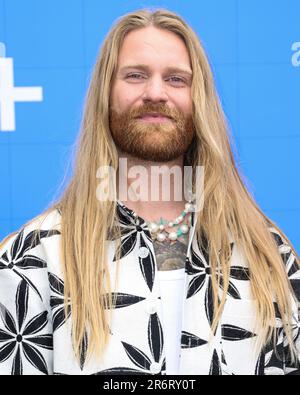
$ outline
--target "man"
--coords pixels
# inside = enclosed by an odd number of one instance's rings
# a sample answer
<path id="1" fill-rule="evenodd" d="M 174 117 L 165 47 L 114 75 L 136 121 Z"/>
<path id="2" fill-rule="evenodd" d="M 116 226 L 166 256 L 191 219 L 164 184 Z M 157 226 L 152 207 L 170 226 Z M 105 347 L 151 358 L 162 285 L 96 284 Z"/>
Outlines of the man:
<path id="1" fill-rule="evenodd" d="M 215 89 L 212 74 L 200 41 L 190 27 L 177 15 L 166 10 L 139 10 L 121 18 L 112 29 L 102 47 L 89 88 L 73 177 L 61 198 L 46 211 L 3 240 L 0 251 L 0 374 L 25 374 L 299 374 L 299 320 L 298 309 L 300 272 L 295 252 L 287 238 L 259 209 L 243 185 L 233 160 L 225 121 Z M 168 200 L 138 199 L 131 171 L 142 168 L 141 188 L 156 193 L 159 186 L 148 177 L 154 167 L 163 165 L 162 174 L 166 175 L 175 166 L 182 176 L 186 166 L 193 168 L 192 186 L 193 198 L 185 195 L 178 200 L 173 192 Z M 108 191 L 117 193 L 116 200 L 105 199 L 101 182 L 107 166 L 116 170 L 121 184 L 108 182 Z M 198 165 L 204 168 L 204 188 L 200 192 L 195 172 Z M 173 179 L 172 187 L 181 192 L 185 189 Z M 121 159 L 127 161 L 125 169 L 119 164 Z M 121 189 L 129 193 L 121 198 Z M 198 204 L 204 195 L 203 208 Z"/>

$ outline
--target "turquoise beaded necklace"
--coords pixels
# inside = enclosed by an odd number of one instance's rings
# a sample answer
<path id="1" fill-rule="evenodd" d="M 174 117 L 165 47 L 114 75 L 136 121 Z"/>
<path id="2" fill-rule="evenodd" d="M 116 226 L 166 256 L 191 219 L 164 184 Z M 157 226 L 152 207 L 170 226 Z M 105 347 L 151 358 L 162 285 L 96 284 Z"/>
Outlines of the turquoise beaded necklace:
<path id="1" fill-rule="evenodd" d="M 165 220 L 161 217 L 159 222 L 148 222 L 149 229 L 153 238 L 161 242 L 168 241 L 175 241 L 183 235 L 188 233 L 190 224 L 185 224 L 179 225 L 183 222 L 187 215 L 192 212 L 194 207 L 190 200 L 185 206 L 185 208 L 177 218 L 173 221 L 169 221 Z M 175 232 L 174 228 L 180 225 L 181 226 Z M 165 229 L 167 228 L 173 228 L 170 232 Z M 188 219 L 190 220 L 190 216 Z"/>

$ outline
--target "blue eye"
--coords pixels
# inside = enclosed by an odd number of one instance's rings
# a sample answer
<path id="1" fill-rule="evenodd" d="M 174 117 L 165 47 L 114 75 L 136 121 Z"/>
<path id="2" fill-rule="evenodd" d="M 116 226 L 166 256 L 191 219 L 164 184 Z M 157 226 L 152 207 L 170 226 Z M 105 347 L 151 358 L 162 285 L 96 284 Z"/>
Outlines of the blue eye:
<path id="1" fill-rule="evenodd" d="M 137 76 L 144 78 L 140 75 L 142 74 L 134 73 L 129 75 L 128 74 L 127 78 L 130 77 L 128 78 L 132 77 Z"/>
<path id="2" fill-rule="evenodd" d="M 169 78 L 172 79 L 173 79 L 174 82 L 182 82 L 185 83 L 185 80 L 179 77 L 173 76 Z M 175 81 L 174 80 L 175 78 Z"/>

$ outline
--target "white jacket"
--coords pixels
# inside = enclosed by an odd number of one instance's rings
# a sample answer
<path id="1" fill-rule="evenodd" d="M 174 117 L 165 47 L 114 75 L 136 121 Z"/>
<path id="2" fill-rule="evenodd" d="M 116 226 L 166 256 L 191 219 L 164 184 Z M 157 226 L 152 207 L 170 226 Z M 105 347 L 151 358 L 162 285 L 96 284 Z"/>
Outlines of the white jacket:
<path id="1" fill-rule="evenodd" d="M 123 245 L 118 287 L 112 291 L 118 293 L 117 306 L 113 313 L 110 341 L 101 361 L 86 361 L 84 351 L 79 364 L 74 356 L 71 343 L 71 312 L 65 317 L 63 307 L 64 281 L 59 260 L 60 223 L 61 213 L 55 209 L 45 217 L 40 235 L 41 242 L 29 250 L 29 245 L 37 226 L 37 219 L 31 224 L 20 228 L 17 234 L 7 241 L 0 251 L 0 374 L 65 374 L 69 375 L 114 374 L 166 374 L 166 367 L 161 300 L 156 261 L 152 240 L 146 224 L 142 218 L 133 215 L 133 211 L 118 201 L 118 215 L 123 231 L 122 241 Z M 180 375 L 227 375 L 300 374 L 300 370 L 289 362 L 286 339 L 279 316 L 277 322 L 277 354 L 271 344 L 255 354 L 255 302 L 251 295 L 247 264 L 241 252 L 232 240 L 231 275 L 226 304 L 215 334 L 210 339 L 212 315 L 211 279 L 208 255 L 199 249 L 195 232 L 194 215 L 193 211 L 186 258 L 181 342 Z M 291 249 L 272 228 L 272 232 L 278 245 L 289 278 L 298 298 L 300 298 L 300 271 Z M 294 314 L 293 335 L 300 356 L 300 330 L 298 304 L 293 303 Z M 114 287 L 116 264 L 114 260 L 114 240 L 108 240 L 111 283 Z"/>

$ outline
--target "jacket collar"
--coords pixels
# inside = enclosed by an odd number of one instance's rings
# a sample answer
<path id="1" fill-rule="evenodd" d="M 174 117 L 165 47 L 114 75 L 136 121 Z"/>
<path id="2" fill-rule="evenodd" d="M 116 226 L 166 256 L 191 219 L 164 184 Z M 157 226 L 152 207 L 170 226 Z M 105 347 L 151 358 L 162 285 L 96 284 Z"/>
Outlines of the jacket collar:
<path id="1" fill-rule="evenodd" d="M 117 214 L 119 223 L 124 226 L 134 226 L 143 228 L 146 232 L 148 229 L 146 221 L 141 217 L 133 210 L 128 208 L 121 200 L 117 200 Z M 187 255 L 188 257 L 194 236 L 197 220 L 198 215 L 195 215 L 195 211 L 191 211 L 191 222 L 189 232 L 189 239 L 187 251 Z M 191 201 L 194 205 L 195 200 Z M 149 235 L 150 237 L 150 232 Z"/>

